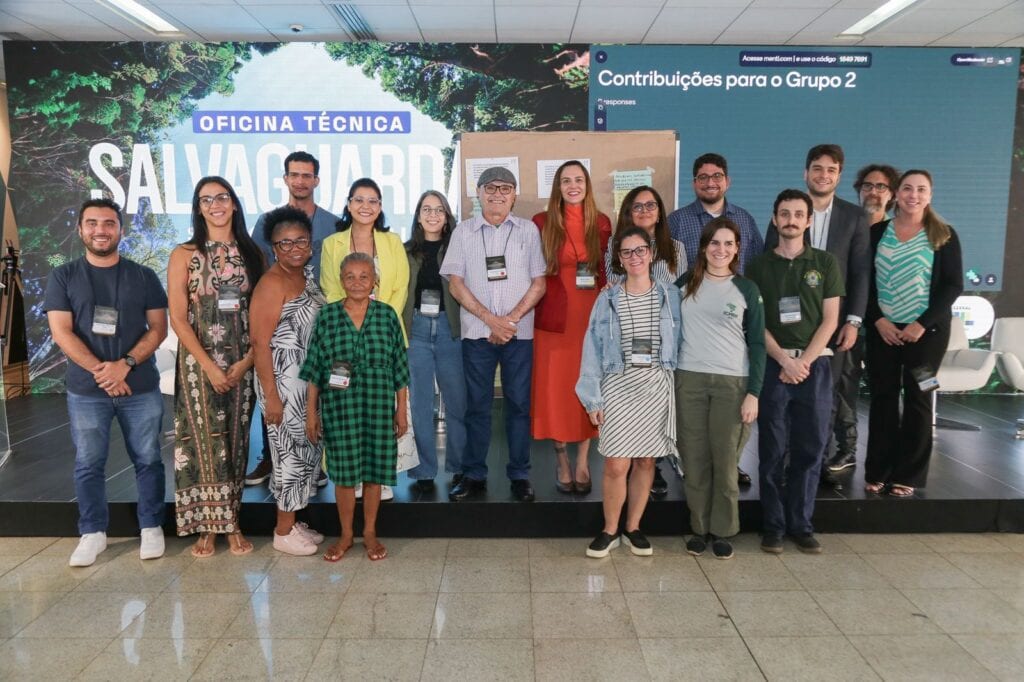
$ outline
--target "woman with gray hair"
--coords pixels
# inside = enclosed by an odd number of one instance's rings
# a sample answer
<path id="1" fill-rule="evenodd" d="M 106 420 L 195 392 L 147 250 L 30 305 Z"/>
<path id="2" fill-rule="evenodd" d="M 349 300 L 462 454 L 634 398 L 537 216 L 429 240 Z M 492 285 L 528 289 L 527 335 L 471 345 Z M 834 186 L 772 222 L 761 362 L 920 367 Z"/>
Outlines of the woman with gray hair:
<path id="1" fill-rule="evenodd" d="M 363 487 L 364 524 L 364 547 L 370 561 L 386 558 L 387 550 L 377 539 L 376 520 L 383 485 L 396 485 L 397 440 L 407 429 L 406 403 L 409 372 L 401 324 L 392 307 L 369 297 L 377 285 L 373 257 L 354 251 L 341 260 L 340 275 L 345 297 L 322 308 L 308 346 L 306 359 L 299 376 L 307 383 L 306 433 L 311 443 L 323 440 L 329 477 L 334 483 L 342 537 L 324 553 L 325 560 L 338 562 L 353 545 L 354 532 L 355 486 L 361 483 Z"/>

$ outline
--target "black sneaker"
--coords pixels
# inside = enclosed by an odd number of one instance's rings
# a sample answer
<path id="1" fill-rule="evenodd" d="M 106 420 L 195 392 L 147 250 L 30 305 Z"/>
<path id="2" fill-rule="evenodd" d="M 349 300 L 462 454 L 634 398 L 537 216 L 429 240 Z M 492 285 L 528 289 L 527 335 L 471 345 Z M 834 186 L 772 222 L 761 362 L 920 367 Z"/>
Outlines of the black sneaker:
<path id="1" fill-rule="evenodd" d="M 694 535 L 686 542 L 685 548 L 688 553 L 694 556 L 699 556 L 703 554 L 707 547 L 706 536 Z"/>
<path id="2" fill-rule="evenodd" d="M 725 560 L 733 558 L 733 549 L 731 543 L 724 538 L 718 537 L 713 537 L 712 544 L 712 551 L 716 559 Z"/>
<path id="3" fill-rule="evenodd" d="M 836 473 L 840 472 L 848 468 L 856 467 L 856 457 L 854 453 L 844 453 L 838 452 L 826 462 L 826 467 L 829 472 Z"/>
<path id="4" fill-rule="evenodd" d="M 254 469 L 246 475 L 244 482 L 246 486 L 252 486 L 262 484 L 271 477 L 273 468 L 272 460 L 269 456 L 261 459 Z"/>
<path id="5" fill-rule="evenodd" d="M 435 491 L 435 483 L 433 479 L 420 479 L 416 480 L 414 485 L 417 490 L 422 493 L 429 493 Z"/>
<path id="6" fill-rule="evenodd" d="M 807 534 L 805 535 L 793 536 L 793 541 L 801 552 L 811 554 L 819 554 L 823 551 L 820 542 L 811 534 Z"/>
<path id="7" fill-rule="evenodd" d="M 655 463 L 654 472 L 654 476 L 651 487 L 651 493 L 658 496 L 667 494 L 668 490 L 668 484 L 666 480 L 663 476 L 657 463 Z"/>
<path id="8" fill-rule="evenodd" d="M 783 551 L 783 541 L 781 536 L 775 535 L 769 535 L 765 534 L 762 538 L 760 547 L 762 551 L 774 554 L 781 554 Z"/>
<path id="9" fill-rule="evenodd" d="M 639 529 L 632 531 L 624 531 L 622 534 L 623 542 L 629 547 L 633 555 L 640 556 L 649 556 L 653 554 L 653 548 L 648 540 Z"/>
<path id="10" fill-rule="evenodd" d="M 616 535 L 612 536 L 602 531 L 590 544 L 586 552 L 586 556 L 592 558 L 603 558 L 608 556 L 611 550 L 616 549 L 620 544 L 620 536 Z"/>
<path id="11" fill-rule="evenodd" d="M 329 478 L 327 472 L 321 467 L 318 474 L 317 483 L 317 487 L 323 487 L 327 486 L 329 482 Z"/>

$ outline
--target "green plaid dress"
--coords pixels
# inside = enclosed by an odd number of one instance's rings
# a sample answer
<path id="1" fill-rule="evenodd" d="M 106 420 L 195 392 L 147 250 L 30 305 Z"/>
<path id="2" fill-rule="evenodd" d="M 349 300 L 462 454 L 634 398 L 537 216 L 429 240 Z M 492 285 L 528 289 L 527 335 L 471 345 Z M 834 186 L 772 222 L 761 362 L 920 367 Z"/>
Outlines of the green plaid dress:
<path id="1" fill-rule="evenodd" d="M 318 316 L 300 378 L 320 388 L 320 408 L 328 475 L 336 485 L 352 486 L 362 482 L 397 485 L 396 467 L 397 451 L 393 427 L 396 392 L 409 384 L 409 371 L 402 331 L 397 315 L 390 306 L 371 299 L 361 330 L 356 330 L 341 301 L 325 305 Z M 351 365 L 352 373 L 348 389 L 329 388 L 329 379 L 334 363 L 344 361 Z"/>

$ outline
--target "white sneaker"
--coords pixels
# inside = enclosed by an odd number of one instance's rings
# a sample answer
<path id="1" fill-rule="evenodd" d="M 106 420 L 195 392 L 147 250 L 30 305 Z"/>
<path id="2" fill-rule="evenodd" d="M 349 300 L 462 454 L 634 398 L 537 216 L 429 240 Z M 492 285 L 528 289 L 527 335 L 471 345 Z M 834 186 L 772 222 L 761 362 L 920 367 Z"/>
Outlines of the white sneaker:
<path id="1" fill-rule="evenodd" d="M 391 487 L 386 485 L 381 485 L 381 501 L 389 501 L 393 499 L 394 495 L 393 491 Z"/>
<path id="2" fill-rule="evenodd" d="M 296 522 L 293 526 L 293 528 L 297 528 L 303 535 L 313 543 L 317 545 L 321 544 L 325 539 L 323 535 L 312 529 L 304 522 Z"/>
<path id="3" fill-rule="evenodd" d="M 141 529 L 140 559 L 145 560 L 158 558 L 162 557 L 165 551 L 165 539 L 162 527 L 150 527 Z"/>
<path id="4" fill-rule="evenodd" d="M 98 554 L 104 551 L 107 547 L 107 540 L 105 532 L 95 532 L 82 535 L 79 543 L 70 558 L 69 565 L 75 567 L 84 567 L 91 566 L 95 561 Z"/>
<path id="5" fill-rule="evenodd" d="M 280 552 L 296 556 L 310 556 L 318 551 L 317 545 L 310 541 L 308 537 L 299 529 L 297 525 L 294 525 L 288 535 L 279 535 L 274 532 L 273 545 L 274 549 Z"/>

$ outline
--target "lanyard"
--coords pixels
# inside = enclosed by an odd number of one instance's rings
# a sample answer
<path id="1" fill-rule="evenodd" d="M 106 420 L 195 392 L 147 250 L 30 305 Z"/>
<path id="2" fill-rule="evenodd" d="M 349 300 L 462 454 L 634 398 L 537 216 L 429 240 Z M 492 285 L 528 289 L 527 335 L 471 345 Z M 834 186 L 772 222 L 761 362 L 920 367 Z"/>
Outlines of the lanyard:
<path id="1" fill-rule="evenodd" d="M 228 283 L 223 279 L 222 270 L 217 264 L 217 252 L 222 246 L 224 250 L 224 257 L 225 263 L 230 257 L 230 245 L 227 243 L 210 241 L 212 242 L 207 242 L 207 256 L 210 262 L 210 266 L 216 276 L 216 280 L 218 287 L 222 284 Z"/>
<path id="2" fill-rule="evenodd" d="M 511 225 L 501 254 L 502 259 L 506 254 L 507 250 L 507 246 L 511 236 L 513 227 Z M 484 236 L 484 230 L 481 226 L 480 234 L 485 257 L 485 260 L 488 256 L 486 242 Z M 500 226 L 495 226 L 495 230 L 500 229 Z"/>
<path id="3" fill-rule="evenodd" d="M 118 310 L 119 304 L 120 285 L 121 275 L 121 261 L 120 258 L 115 266 L 115 288 L 114 286 L 115 294 L 113 308 Z M 96 298 L 96 288 L 93 279 L 93 274 L 92 269 L 97 266 L 93 266 L 86 261 L 86 270 L 87 278 L 91 291 L 93 304 L 98 305 Z"/>
<path id="4" fill-rule="evenodd" d="M 377 256 L 376 241 L 373 232 L 371 232 L 372 253 L 368 255 L 372 256 L 376 265 Z M 350 227 L 350 236 L 349 253 L 353 253 L 356 252 L 356 249 L 354 241 L 354 236 L 353 232 Z"/>
<path id="5" fill-rule="evenodd" d="M 636 335 L 637 331 L 633 318 L 629 299 L 630 295 L 624 281 L 623 286 L 623 290 L 625 294 L 625 307 L 634 336 Z M 650 325 L 652 330 L 656 330 L 657 314 L 657 294 L 651 295 L 651 320 Z M 652 291 L 657 286 L 652 281 Z M 640 293 L 637 297 L 645 295 Z"/>

